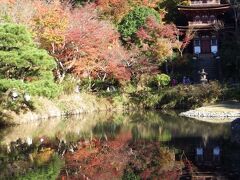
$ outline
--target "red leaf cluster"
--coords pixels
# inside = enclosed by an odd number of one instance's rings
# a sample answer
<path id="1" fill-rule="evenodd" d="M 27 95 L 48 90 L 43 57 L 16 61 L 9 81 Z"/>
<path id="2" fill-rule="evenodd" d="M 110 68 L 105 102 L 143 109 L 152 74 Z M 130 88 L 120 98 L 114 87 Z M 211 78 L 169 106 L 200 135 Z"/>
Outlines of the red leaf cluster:
<path id="1" fill-rule="evenodd" d="M 151 39 L 148 37 L 152 37 L 152 41 L 153 40 L 157 38 L 166 38 L 172 41 L 173 42 L 177 41 L 177 36 L 180 34 L 178 30 L 174 24 L 166 24 L 158 23 L 154 17 L 148 17 L 146 21 L 146 25 L 138 30 L 137 34 L 139 38 L 145 40 L 146 38 L 144 37 L 147 37 L 147 39 Z"/>
<path id="2" fill-rule="evenodd" d="M 143 49 L 143 51 L 147 52 L 151 52 L 151 56 L 156 58 L 161 62 L 166 61 L 166 59 L 170 58 L 173 56 L 173 52 L 175 49 L 179 51 L 182 56 L 183 51 L 190 42 L 194 35 L 193 31 L 190 30 L 190 31 L 185 34 L 183 41 L 180 41 L 179 38 L 182 35 L 174 24 L 166 24 L 157 22 L 155 18 L 153 17 L 148 17 L 146 21 L 146 22 L 145 26 L 140 28 L 136 34 L 137 36 L 141 41 Z"/>
<path id="3" fill-rule="evenodd" d="M 98 15 L 97 10 L 95 4 L 90 4 L 78 9 L 74 10 L 71 14 L 69 22 L 70 22 L 70 25 L 66 35 L 65 41 L 65 45 L 62 47 L 64 51 L 59 51 L 58 57 L 67 65 L 72 64 L 73 62 L 72 71 L 80 77 L 86 77 L 101 78 L 106 76 L 115 78 L 120 81 L 123 80 L 129 80 L 131 75 L 124 63 L 128 58 L 128 54 L 126 50 L 122 47 L 119 41 L 119 34 L 109 22 L 98 19 Z"/>

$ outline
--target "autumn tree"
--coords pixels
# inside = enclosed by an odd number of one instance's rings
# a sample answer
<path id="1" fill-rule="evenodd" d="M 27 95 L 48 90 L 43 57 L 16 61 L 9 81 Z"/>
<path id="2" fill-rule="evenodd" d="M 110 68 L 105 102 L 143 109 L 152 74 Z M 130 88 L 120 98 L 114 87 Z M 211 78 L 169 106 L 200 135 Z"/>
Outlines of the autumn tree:
<path id="1" fill-rule="evenodd" d="M 36 40 L 39 42 L 40 46 L 46 49 L 50 52 L 54 52 L 55 46 L 59 45 L 59 44 L 63 43 L 66 33 L 68 26 L 68 21 L 69 9 L 70 5 L 67 3 L 60 2 L 60 0 L 54 0 L 50 1 L 40 0 L 31 1 L 27 0 L 0 0 L 1 4 L 0 5 L 0 21 L 5 22 L 9 22 L 26 25 L 32 32 Z"/>
<path id="2" fill-rule="evenodd" d="M 101 20 L 99 20 L 97 10 L 94 4 L 91 4 L 79 9 L 74 10 L 71 14 L 70 19 L 70 25 L 66 35 L 64 44 L 56 53 L 56 57 L 60 60 L 65 68 L 65 70 L 62 74 L 67 71 L 72 72 L 78 76 L 84 78 L 90 78 L 88 79 L 98 78 L 104 80 L 108 78 L 112 77 L 120 81 L 130 79 L 130 74 L 126 67 L 124 62 L 128 57 L 127 52 L 121 45 L 119 41 L 119 34 L 109 22 Z"/>
<path id="3" fill-rule="evenodd" d="M 122 18 L 127 15 L 130 11 L 137 7 L 143 6 L 145 7 L 152 8 L 156 8 L 159 2 L 159 0 L 96 0 L 97 7 L 101 10 L 102 14 L 108 18 L 110 18 L 113 22 L 117 24 L 121 22 Z"/>
<path id="4" fill-rule="evenodd" d="M 36 1 L 34 4 L 36 9 L 35 15 L 34 15 L 32 20 L 33 22 L 33 30 L 36 35 L 36 37 L 40 43 L 41 47 L 42 47 L 48 50 L 49 50 L 53 55 L 56 47 L 64 42 L 68 26 L 69 11 L 69 7 L 66 3 L 64 7 L 64 5 L 60 3 L 60 1 L 55 0 L 48 3 L 40 1 Z"/>
<path id="5" fill-rule="evenodd" d="M 131 7 L 128 0 L 97 0 L 96 3 L 97 7 L 100 11 L 102 15 L 103 16 L 109 19 L 115 23 L 116 24 L 118 24 L 122 19 L 131 9 Z"/>
<path id="6" fill-rule="evenodd" d="M 141 45 L 143 48 L 143 52 L 147 53 L 146 54 L 154 59 L 156 59 L 161 63 L 165 61 L 173 56 L 173 52 L 178 46 L 178 42 L 179 44 L 178 38 L 179 32 L 175 25 L 171 24 L 168 24 L 158 23 L 155 17 L 148 17 L 146 21 L 146 25 L 140 28 L 136 34 L 140 41 Z"/>

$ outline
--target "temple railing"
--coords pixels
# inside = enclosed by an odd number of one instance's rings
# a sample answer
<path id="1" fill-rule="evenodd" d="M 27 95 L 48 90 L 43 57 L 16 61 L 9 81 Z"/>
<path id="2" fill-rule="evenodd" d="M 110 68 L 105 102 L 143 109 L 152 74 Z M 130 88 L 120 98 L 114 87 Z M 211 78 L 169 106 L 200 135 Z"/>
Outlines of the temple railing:
<path id="1" fill-rule="evenodd" d="M 216 21 L 218 20 L 211 20 L 213 21 L 209 20 L 207 21 L 189 21 L 188 24 L 190 26 L 201 25 L 205 26 L 203 25 L 212 25 L 218 22 Z"/>
<path id="2" fill-rule="evenodd" d="M 220 0 L 206 0 L 208 1 L 204 0 L 198 0 L 196 1 L 190 1 L 190 5 L 192 6 L 197 5 L 208 5 L 221 4 Z"/>

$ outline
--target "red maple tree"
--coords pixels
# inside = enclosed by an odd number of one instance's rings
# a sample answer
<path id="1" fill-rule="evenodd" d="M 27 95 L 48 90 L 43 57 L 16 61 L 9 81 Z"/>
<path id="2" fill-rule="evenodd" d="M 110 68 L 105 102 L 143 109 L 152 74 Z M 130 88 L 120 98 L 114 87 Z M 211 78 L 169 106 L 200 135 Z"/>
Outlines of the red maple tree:
<path id="1" fill-rule="evenodd" d="M 65 42 L 58 51 L 57 56 L 66 67 L 71 71 L 77 75 L 81 77 L 90 78 L 99 78 L 103 80 L 107 78 L 114 78 L 120 81 L 125 80 L 129 80 L 131 75 L 126 66 L 125 62 L 128 58 L 128 54 L 126 50 L 122 47 L 119 41 L 119 34 L 109 22 L 103 20 L 99 20 L 97 10 L 95 4 L 88 4 L 82 8 L 72 11 L 69 19 L 70 25 L 65 38 Z"/>

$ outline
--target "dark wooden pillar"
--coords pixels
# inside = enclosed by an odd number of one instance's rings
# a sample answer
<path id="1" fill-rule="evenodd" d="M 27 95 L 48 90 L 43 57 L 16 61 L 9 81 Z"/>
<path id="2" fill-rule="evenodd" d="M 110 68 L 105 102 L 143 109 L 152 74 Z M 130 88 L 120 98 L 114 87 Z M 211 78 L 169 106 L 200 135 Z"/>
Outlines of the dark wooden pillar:
<path id="1" fill-rule="evenodd" d="M 198 59 L 195 55 L 192 59 L 193 60 L 194 70 L 194 78 L 193 76 L 194 83 L 198 83 L 199 81 L 198 67 Z"/>
<path id="2" fill-rule="evenodd" d="M 218 79 L 221 83 L 223 79 L 222 70 L 221 60 L 220 56 L 218 56 L 215 58 L 216 60 L 218 72 Z"/>

